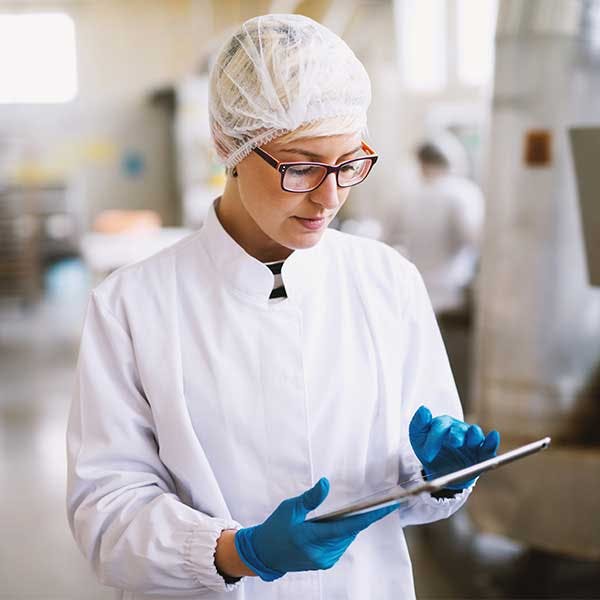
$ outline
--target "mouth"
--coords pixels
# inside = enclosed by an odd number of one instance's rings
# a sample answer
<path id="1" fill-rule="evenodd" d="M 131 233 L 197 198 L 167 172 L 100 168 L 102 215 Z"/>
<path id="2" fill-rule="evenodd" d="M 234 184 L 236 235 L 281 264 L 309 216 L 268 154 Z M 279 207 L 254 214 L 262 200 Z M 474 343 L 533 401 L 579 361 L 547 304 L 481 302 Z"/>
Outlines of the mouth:
<path id="1" fill-rule="evenodd" d="M 295 216 L 294 218 L 305 227 L 310 230 L 317 230 L 321 228 L 326 222 L 326 216 L 316 217 L 303 217 Z"/>

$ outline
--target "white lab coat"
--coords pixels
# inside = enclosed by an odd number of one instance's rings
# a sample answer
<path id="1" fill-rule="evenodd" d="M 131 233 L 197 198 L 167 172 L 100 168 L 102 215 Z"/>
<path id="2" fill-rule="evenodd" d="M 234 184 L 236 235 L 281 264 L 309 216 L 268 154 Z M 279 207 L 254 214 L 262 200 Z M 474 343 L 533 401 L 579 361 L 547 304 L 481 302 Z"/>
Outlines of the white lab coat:
<path id="1" fill-rule="evenodd" d="M 421 403 L 427 404 L 434 414 L 462 415 L 447 359 L 422 281 L 414 267 L 393 250 L 380 243 L 329 230 L 314 248 L 294 252 L 284 264 L 282 276 L 289 298 L 276 304 L 267 301 L 274 281 L 270 269 L 250 256 L 225 232 L 212 208 L 203 229 L 150 259 L 117 271 L 93 291 L 83 332 L 75 393 L 68 429 L 68 514 L 75 539 L 103 583 L 124 590 L 123 599 L 191 598 L 260 600 L 409 599 L 414 597 L 411 567 L 402 527 L 447 517 L 461 506 L 471 490 L 450 499 L 419 498 L 361 533 L 339 562 L 329 571 L 291 573 L 270 584 L 250 576 L 227 586 L 214 567 L 214 546 L 222 530 L 261 523 L 283 499 L 303 492 L 324 475 L 332 482 L 328 508 L 418 476 L 421 470 L 408 441 L 408 421 Z"/>
<path id="2" fill-rule="evenodd" d="M 429 295 L 436 313 L 460 309 L 465 305 L 465 289 L 473 280 L 479 255 L 479 247 L 484 215 L 484 198 L 478 186 L 466 178 L 448 174 L 410 190 L 400 200 L 388 234 L 388 240 L 399 248 L 417 267 L 423 278 Z"/>

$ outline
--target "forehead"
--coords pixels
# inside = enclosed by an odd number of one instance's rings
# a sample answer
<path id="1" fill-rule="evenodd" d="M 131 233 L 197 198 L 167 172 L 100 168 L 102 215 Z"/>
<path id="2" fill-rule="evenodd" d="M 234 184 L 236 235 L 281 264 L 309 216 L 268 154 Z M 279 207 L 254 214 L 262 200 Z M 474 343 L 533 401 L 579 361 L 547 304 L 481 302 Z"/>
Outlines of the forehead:
<path id="1" fill-rule="evenodd" d="M 281 154 L 283 159 L 289 156 L 298 155 L 315 158 L 315 160 L 337 158 L 360 150 L 362 145 L 361 138 L 359 133 L 328 136 L 308 137 L 288 140 L 284 139 L 278 139 L 263 147 L 269 152 Z"/>

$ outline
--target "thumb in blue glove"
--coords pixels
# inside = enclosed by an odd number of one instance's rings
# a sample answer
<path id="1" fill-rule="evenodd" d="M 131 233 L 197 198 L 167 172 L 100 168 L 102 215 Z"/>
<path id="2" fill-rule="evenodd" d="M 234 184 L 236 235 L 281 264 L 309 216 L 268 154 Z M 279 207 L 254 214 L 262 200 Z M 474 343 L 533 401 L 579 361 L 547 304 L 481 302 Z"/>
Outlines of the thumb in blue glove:
<path id="1" fill-rule="evenodd" d="M 262 524 L 237 531 L 235 538 L 235 546 L 242 561 L 265 581 L 272 581 L 282 576 L 287 572 L 326 569 L 331 568 L 339 559 L 358 534 L 370 525 L 396 509 L 398 504 L 338 520 L 322 522 L 307 522 L 306 517 L 309 512 L 317 508 L 327 497 L 329 490 L 329 481 L 322 477 L 313 487 L 299 496 L 284 500 Z"/>
<path id="2" fill-rule="evenodd" d="M 474 465 L 495 456 L 500 442 L 500 434 L 494 430 L 485 435 L 478 425 L 471 425 L 447 415 L 443 415 L 434 418 L 428 408 L 421 406 L 415 413 L 409 425 L 409 436 L 412 448 L 423 467 L 427 476 L 432 477 L 439 476 Z M 449 489 L 460 490 L 471 486 L 476 478 L 468 481 L 460 482 L 448 486 Z"/>

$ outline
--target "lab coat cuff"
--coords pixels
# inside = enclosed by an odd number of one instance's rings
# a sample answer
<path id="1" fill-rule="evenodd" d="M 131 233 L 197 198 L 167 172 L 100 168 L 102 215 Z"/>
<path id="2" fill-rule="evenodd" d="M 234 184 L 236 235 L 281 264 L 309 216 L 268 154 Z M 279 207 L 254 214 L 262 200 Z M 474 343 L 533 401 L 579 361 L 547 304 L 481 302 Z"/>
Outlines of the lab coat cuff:
<path id="1" fill-rule="evenodd" d="M 233 583 L 226 583 L 222 576 L 218 573 L 215 563 L 215 555 L 217 542 L 223 530 L 239 530 L 242 526 L 233 520 L 214 518 L 207 523 L 203 523 L 195 528 L 185 540 L 184 555 L 185 567 L 195 581 L 200 585 L 213 591 L 222 592 L 234 590 L 240 585 L 240 580 Z"/>

